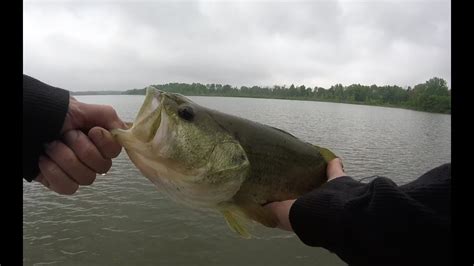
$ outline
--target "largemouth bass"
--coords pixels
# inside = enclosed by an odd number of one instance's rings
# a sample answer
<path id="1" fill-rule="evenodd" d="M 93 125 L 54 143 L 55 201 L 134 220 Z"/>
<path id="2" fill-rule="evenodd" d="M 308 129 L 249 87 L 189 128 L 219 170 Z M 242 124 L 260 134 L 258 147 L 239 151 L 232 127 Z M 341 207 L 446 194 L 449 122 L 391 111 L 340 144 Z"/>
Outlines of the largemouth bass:
<path id="1" fill-rule="evenodd" d="M 327 163 L 336 157 L 330 150 L 307 143 L 282 130 L 266 125 L 206 108 L 179 94 L 164 92 L 148 86 L 144 102 L 130 128 L 126 130 L 116 129 L 111 131 L 118 141 L 122 144 L 131 160 L 141 173 L 172 199 L 192 207 L 217 210 L 223 214 L 230 228 L 245 238 L 251 237 L 245 224 L 248 218 L 269 227 L 276 227 L 277 219 L 272 213 L 261 206 L 267 203 L 296 198 L 322 185 L 326 180 L 326 171 Z"/>

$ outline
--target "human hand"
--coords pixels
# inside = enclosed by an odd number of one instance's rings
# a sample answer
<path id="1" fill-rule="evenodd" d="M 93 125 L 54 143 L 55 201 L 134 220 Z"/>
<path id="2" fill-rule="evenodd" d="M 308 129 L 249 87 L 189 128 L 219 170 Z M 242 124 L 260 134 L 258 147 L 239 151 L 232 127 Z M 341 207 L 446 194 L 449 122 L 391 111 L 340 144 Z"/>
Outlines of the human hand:
<path id="1" fill-rule="evenodd" d="M 113 137 L 108 130 L 116 128 L 126 128 L 125 123 L 118 117 L 116 112 L 112 107 L 103 105 L 87 104 L 76 100 L 71 96 L 68 110 L 63 125 L 60 132 L 62 138 L 47 144 L 45 150 L 46 155 L 39 158 L 39 164 L 40 174 L 34 179 L 50 189 L 60 194 L 70 195 L 76 192 L 80 185 L 89 185 L 93 183 L 97 173 L 106 173 L 110 168 L 112 164 L 111 159 L 117 157 L 121 151 L 121 146 Z"/>
<path id="2" fill-rule="evenodd" d="M 344 169 L 342 161 L 340 158 L 335 158 L 328 163 L 326 171 L 327 175 L 327 182 L 339 177 L 345 176 L 346 174 L 344 171 Z"/>
<path id="3" fill-rule="evenodd" d="M 272 212 L 278 219 L 278 223 L 277 228 L 289 231 L 293 231 L 289 218 L 289 213 L 292 206 L 296 200 L 292 199 L 278 202 L 274 202 L 264 205 L 263 207 Z M 328 163 L 326 171 L 327 178 L 327 182 L 328 182 L 338 177 L 344 176 L 346 175 L 343 168 L 342 160 L 338 158 L 335 158 Z"/>
<path id="4" fill-rule="evenodd" d="M 293 231 L 289 218 L 289 213 L 293 203 L 297 200 L 293 199 L 292 200 L 288 200 L 276 202 L 269 203 L 263 206 L 265 208 L 271 212 L 277 217 L 278 223 L 276 227 L 287 231 Z"/>

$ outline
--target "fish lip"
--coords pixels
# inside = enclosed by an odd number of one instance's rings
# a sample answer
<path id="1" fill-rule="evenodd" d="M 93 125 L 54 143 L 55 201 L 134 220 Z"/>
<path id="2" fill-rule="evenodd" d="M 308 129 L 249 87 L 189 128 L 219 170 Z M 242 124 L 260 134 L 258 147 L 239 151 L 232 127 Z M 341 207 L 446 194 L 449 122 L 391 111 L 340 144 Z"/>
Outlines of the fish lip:
<path id="1" fill-rule="evenodd" d="M 150 97 L 151 99 L 152 97 L 150 104 L 152 109 L 153 109 L 152 113 L 153 112 L 158 109 L 161 111 L 163 104 L 162 100 L 163 102 L 165 92 L 150 86 L 150 87 L 147 88 L 146 94 L 146 98 Z M 158 106 L 154 107 L 153 106 L 153 105 L 156 102 Z M 155 99 L 156 99 L 156 101 L 152 101 Z"/>
<path id="2" fill-rule="evenodd" d="M 146 95 L 143 103 L 141 108 L 136 117 L 132 127 L 128 129 L 131 134 L 135 136 L 139 140 L 146 143 L 153 140 L 160 127 L 162 119 L 164 95 L 166 94 L 165 92 L 157 89 L 152 86 L 148 86 L 146 90 Z"/>
<path id="3" fill-rule="evenodd" d="M 151 129 L 150 137 L 150 141 L 154 140 L 159 131 L 162 126 L 163 120 L 163 104 L 165 92 L 157 89 L 153 89 L 154 93 L 153 97 L 157 100 L 151 102 L 152 106 L 152 114 L 150 115 L 157 115 L 156 119 L 153 123 Z M 156 106 L 153 106 L 154 103 L 156 103 Z M 147 91 L 147 92 L 151 89 L 148 89 Z"/>
<path id="4" fill-rule="evenodd" d="M 150 96 L 148 95 L 159 96 L 166 93 L 167 92 L 158 89 L 152 86 L 148 86 L 146 89 L 146 97 Z"/>

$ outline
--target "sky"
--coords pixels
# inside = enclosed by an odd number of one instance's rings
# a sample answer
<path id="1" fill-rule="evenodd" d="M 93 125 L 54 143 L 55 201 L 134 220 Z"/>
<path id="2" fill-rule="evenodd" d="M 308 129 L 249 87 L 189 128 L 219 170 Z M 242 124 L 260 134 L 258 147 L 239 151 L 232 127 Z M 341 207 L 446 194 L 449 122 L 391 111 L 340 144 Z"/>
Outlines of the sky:
<path id="1" fill-rule="evenodd" d="M 54 86 L 73 91 L 124 90 L 174 82 L 211 84 L 212 83 L 235 86 L 299 86 L 328 88 L 334 84 L 397 85 L 405 88 L 424 82 L 433 77 L 445 78 L 450 88 L 451 76 L 451 2 L 430 0 L 301 1 L 231 1 L 227 0 L 199 1 L 65 0 L 59 1 L 23 0 L 23 73 Z"/>

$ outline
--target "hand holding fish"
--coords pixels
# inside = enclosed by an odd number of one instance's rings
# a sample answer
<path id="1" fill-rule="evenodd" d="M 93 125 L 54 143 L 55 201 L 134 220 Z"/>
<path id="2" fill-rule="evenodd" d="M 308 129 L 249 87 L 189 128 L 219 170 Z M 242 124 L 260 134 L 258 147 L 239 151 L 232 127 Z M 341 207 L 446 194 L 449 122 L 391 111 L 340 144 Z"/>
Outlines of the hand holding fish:
<path id="1" fill-rule="evenodd" d="M 277 202 L 273 202 L 265 205 L 264 207 L 274 213 L 278 219 L 278 223 L 277 227 L 283 230 L 293 231 L 289 218 L 289 213 L 293 203 L 297 200 L 293 199 L 292 200 L 288 200 Z M 328 162 L 327 171 L 328 182 L 338 177 L 344 176 L 346 175 L 344 171 L 342 162 L 340 158 L 336 158 Z"/>
<path id="2" fill-rule="evenodd" d="M 117 157 L 121 151 L 121 145 L 116 142 L 108 130 L 115 128 L 126 128 L 125 124 L 117 115 L 114 109 L 109 106 L 92 104 L 88 104 L 78 101 L 74 98 L 70 97 L 69 107 L 60 133 L 61 139 L 54 140 L 46 145 L 45 152 L 45 156 L 40 156 L 39 161 L 40 174 L 34 179 L 52 190 L 60 194 L 65 194 L 69 195 L 75 193 L 80 185 L 89 185 L 93 183 L 97 173 L 106 173 L 110 168 L 112 164 L 111 159 Z"/>

